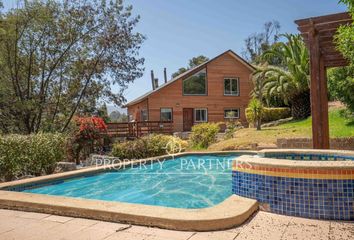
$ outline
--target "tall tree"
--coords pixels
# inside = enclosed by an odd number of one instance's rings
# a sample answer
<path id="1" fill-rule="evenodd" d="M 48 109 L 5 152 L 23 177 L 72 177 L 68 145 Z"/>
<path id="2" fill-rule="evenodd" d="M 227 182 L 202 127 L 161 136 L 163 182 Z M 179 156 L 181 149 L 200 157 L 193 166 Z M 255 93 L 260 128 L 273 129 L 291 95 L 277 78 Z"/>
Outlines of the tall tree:
<path id="1" fill-rule="evenodd" d="M 300 35 L 285 34 L 287 42 L 279 42 L 270 49 L 264 52 L 262 56 L 263 61 L 275 57 L 280 58 L 282 67 L 267 65 L 259 67 L 254 73 L 255 77 L 265 78 L 264 85 L 264 96 L 269 99 L 271 97 L 276 96 L 280 96 L 287 102 L 289 102 L 292 108 L 292 116 L 296 119 L 300 119 L 308 117 L 311 113 L 310 98 L 309 86 L 310 82 L 309 77 L 309 57 L 307 49 Z"/>
<path id="2" fill-rule="evenodd" d="M 340 0 L 340 2 L 345 3 L 348 7 L 349 12 L 351 15 L 353 20 L 353 24 L 340 26 L 335 37 L 335 40 L 337 44 L 337 48 L 350 63 L 350 64 L 354 66 L 354 1 L 352 0 Z"/>
<path id="3" fill-rule="evenodd" d="M 139 56 L 139 49 L 145 37 L 134 30 L 140 16 L 132 16 L 132 6 L 125 6 L 121 0 L 79 0 L 75 1 L 65 0 L 40 0 L 26 1 L 20 1 L 20 7 L 3 13 L 0 23 L 0 81 L 5 87 L 0 89 L 0 106 L 6 106 L 6 110 L 0 112 L 0 121 L 3 122 L 5 117 L 11 123 L 0 127 L 5 131 L 13 131 L 31 133 L 47 129 L 65 131 L 73 116 L 86 108 L 93 108 L 99 98 L 104 98 L 118 105 L 125 101 L 123 94 L 129 83 L 142 76 L 144 59 Z M 111 91 L 111 84 L 117 85 L 119 90 L 116 94 Z"/>
<path id="4" fill-rule="evenodd" d="M 350 65 L 346 67 L 335 68 L 329 69 L 328 74 L 328 86 L 330 95 L 335 99 L 342 101 L 346 105 L 348 110 L 354 113 L 354 97 L 353 93 L 354 89 L 354 2 L 351 0 L 339 0 L 348 6 L 349 12 L 353 19 L 353 23 L 349 25 L 344 25 L 339 28 L 335 37 L 335 41 L 338 49 L 348 61 Z"/>
<path id="5" fill-rule="evenodd" d="M 249 36 L 245 39 L 245 48 L 243 51 L 243 56 L 246 60 L 255 64 L 260 64 L 262 61 L 261 57 L 264 52 L 270 48 L 273 44 L 277 43 L 280 35 L 280 23 L 274 19 L 273 21 L 269 21 L 264 24 L 263 31 L 259 33 L 254 33 Z M 271 64 L 273 65 L 277 65 L 279 59 L 274 58 Z"/>
<path id="6" fill-rule="evenodd" d="M 189 63 L 187 67 L 185 68 L 186 67 L 178 68 L 180 69 L 176 72 L 172 74 L 172 78 L 174 78 L 183 73 L 203 63 L 208 61 L 209 59 L 209 58 L 203 55 L 199 55 L 199 56 L 193 58 L 189 60 Z"/>

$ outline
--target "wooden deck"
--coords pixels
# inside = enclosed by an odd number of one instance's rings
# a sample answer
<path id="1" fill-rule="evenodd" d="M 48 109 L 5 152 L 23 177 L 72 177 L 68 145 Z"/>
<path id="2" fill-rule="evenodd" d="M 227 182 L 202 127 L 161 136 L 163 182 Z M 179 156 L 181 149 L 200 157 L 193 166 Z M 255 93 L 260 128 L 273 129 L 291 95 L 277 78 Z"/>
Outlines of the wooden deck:
<path id="1" fill-rule="evenodd" d="M 107 123 L 107 134 L 112 137 L 116 137 L 137 138 L 142 137 L 142 136 L 154 133 L 163 134 L 172 134 L 173 132 L 173 122 L 151 121 L 145 121 L 141 122 L 131 122 L 111 123 Z"/>

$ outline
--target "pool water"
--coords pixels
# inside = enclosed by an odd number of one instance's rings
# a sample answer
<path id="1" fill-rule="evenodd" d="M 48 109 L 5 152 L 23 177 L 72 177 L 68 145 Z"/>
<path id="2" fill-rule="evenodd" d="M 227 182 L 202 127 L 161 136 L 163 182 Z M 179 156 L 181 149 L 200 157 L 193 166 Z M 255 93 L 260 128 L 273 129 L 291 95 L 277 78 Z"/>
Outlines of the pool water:
<path id="1" fill-rule="evenodd" d="M 233 154 L 221 155 L 209 155 L 188 155 L 169 160 L 148 165 L 140 165 L 128 169 L 104 172 L 94 175 L 72 178 L 56 184 L 42 186 L 37 188 L 26 189 L 22 192 L 52 195 L 90 199 L 125 202 L 152 205 L 180 208 L 196 209 L 214 206 L 232 195 L 232 162 L 238 155 Z"/>

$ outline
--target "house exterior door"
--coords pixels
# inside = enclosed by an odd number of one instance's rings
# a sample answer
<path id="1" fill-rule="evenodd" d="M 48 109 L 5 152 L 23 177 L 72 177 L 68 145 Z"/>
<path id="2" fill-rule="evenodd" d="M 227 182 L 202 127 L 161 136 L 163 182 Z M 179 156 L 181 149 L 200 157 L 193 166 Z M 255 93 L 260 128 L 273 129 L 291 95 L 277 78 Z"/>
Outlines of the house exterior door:
<path id="1" fill-rule="evenodd" d="M 193 125 L 193 108 L 183 108 L 183 131 L 191 131 L 191 129 Z"/>

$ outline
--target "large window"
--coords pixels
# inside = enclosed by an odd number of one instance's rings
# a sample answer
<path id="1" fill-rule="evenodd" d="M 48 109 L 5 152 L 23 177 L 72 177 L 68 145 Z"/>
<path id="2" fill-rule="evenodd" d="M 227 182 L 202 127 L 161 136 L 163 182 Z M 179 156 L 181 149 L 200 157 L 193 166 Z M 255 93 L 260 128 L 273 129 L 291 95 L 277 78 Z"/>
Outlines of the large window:
<path id="1" fill-rule="evenodd" d="M 202 108 L 200 109 L 194 109 L 194 113 L 195 117 L 194 115 L 195 122 L 207 122 L 207 109 Z"/>
<path id="2" fill-rule="evenodd" d="M 239 96 L 239 79 L 237 78 L 225 78 L 224 81 L 224 95 L 231 96 Z"/>
<path id="3" fill-rule="evenodd" d="M 148 114 L 147 109 L 142 109 L 141 112 L 141 121 L 147 121 L 148 119 Z"/>
<path id="4" fill-rule="evenodd" d="M 237 108 L 234 108 L 230 109 L 225 109 L 224 112 L 224 118 L 227 119 L 232 119 L 239 118 L 240 116 L 240 110 Z"/>
<path id="5" fill-rule="evenodd" d="M 173 113 L 172 108 L 161 108 L 160 111 L 160 117 L 161 121 L 172 121 L 173 117 L 172 119 L 172 115 Z"/>
<path id="6" fill-rule="evenodd" d="M 183 94 L 186 95 L 206 95 L 207 93 L 206 74 L 206 69 L 204 69 L 200 71 L 189 77 L 183 81 Z"/>

